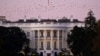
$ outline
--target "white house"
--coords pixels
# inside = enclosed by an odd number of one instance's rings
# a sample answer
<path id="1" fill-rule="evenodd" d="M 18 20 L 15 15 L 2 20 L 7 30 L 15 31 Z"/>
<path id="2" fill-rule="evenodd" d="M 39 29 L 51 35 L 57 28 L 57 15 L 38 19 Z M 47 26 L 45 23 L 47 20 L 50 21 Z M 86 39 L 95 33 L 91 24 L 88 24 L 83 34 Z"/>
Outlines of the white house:
<path id="1" fill-rule="evenodd" d="M 84 23 L 80 22 L 73 22 L 67 21 L 69 22 L 62 20 L 64 21 L 53 20 L 49 19 L 41 20 L 40 21 L 35 19 L 35 20 L 32 21 L 32 20 L 27 21 L 29 20 L 23 21 L 25 20 L 20 20 L 15 22 L 11 22 L 9 21 L 0 23 L 0 26 L 4 26 L 8 27 L 11 26 L 15 26 L 19 27 L 24 30 L 27 35 L 27 37 L 30 41 L 30 44 L 29 44 L 31 48 L 36 49 L 37 49 L 37 51 L 38 53 L 43 55 L 44 56 L 54 56 L 60 52 L 61 52 L 61 49 L 69 50 L 70 51 L 67 44 L 66 39 L 67 41 L 67 35 L 74 26 L 76 25 L 82 27 L 80 26 L 84 26 Z"/>

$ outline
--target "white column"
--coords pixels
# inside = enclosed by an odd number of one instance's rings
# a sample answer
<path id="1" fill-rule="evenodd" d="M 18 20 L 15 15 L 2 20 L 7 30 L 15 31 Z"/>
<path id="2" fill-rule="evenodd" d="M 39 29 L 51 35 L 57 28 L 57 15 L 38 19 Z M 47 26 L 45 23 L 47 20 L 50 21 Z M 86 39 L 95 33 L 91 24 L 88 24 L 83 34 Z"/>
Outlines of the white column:
<path id="1" fill-rule="evenodd" d="M 54 48 L 53 41 L 53 31 L 52 29 L 50 35 L 51 33 L 51 46 L 50 44 L 51 48 L 52 52 Z"/>
<path id="2" fill-rule="evenodd" d="M 38 29 L 38 52 L 40 49 L 40 31 Z"/>
<path id="3" fill-rule="evenodd" d="M 46 43 L 46 30 L 44 30 L 44 50 L 46 51 L 47 46 Z"/>
<path id="4" fill-rule="evenodd" d="M 59 51 L 59 45 L 60 47 L 59 42 L 59 30 L 57 30 L 57 47 Z"/>
<path id="5" fill-rule="evenodd" d="M 29 31 L 29 36 L 30 40 L 29 38 L 30 42 L 30 45 L 29 45 L 32 49 L 33 47 L 33 39 L 32 34 L 32 30 Z"/>

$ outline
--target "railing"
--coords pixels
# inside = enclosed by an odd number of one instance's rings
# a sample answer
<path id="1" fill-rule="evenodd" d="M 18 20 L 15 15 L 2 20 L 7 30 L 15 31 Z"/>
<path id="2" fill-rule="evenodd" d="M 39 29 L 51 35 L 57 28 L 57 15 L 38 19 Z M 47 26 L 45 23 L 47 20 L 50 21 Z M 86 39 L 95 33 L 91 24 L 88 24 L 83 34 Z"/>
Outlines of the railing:
<path id="1" fill-rule="evenodd" d="M 1 26 L 12 26 L 25 27 L 74 27 L 75 25 L 80 26 L 84 26 L 84 23 L 55 23 L 57 24 L 53 23 L 48 24 L 46 23 L 3 23 L 1 24 L 0 25 Z"/>

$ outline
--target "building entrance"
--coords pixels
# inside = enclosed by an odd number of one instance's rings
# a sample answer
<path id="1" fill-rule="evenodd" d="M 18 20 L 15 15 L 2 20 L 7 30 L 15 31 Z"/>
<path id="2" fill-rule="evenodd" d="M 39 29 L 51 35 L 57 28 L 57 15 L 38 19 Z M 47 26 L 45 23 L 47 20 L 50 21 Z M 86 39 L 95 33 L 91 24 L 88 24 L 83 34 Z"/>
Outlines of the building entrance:
<path id="1" fill-rule="evenodd" d="M 51 56 L 51 53 L 47 53 L 47 56 Z"/>

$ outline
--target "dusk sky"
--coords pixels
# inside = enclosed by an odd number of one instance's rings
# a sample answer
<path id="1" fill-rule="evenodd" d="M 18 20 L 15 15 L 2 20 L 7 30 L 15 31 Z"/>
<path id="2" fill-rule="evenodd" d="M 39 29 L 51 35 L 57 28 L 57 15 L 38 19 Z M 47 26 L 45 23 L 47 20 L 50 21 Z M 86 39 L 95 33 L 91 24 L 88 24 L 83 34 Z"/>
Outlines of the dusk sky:
<path id="1" fill-rule="evenodd" d="M 0 16 L 6 16 L 6 19 L 9 20 L 13 20 L 24 19 L 26 14 L 26 18 L 37 18 L 42 19 L 40 18 L 45 19 L 51 18 L 56 19 L 62 18 L 64 16 L 68 18 L 72 18 L 71 17 L 76 19 L 83 20 L 84 20 L 84 19 L 87 15 L 87 14 L 90 10 L 91 9 L 94 13 L 95 15 L 94 16 L 98 19 L 100 19 L 100 0 L 0 0 Z"/>

